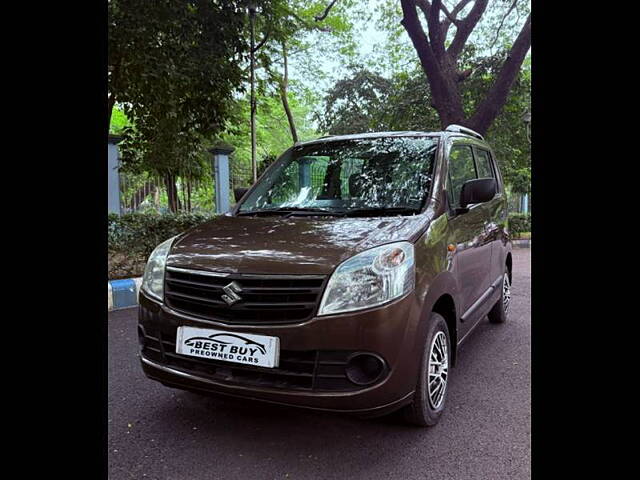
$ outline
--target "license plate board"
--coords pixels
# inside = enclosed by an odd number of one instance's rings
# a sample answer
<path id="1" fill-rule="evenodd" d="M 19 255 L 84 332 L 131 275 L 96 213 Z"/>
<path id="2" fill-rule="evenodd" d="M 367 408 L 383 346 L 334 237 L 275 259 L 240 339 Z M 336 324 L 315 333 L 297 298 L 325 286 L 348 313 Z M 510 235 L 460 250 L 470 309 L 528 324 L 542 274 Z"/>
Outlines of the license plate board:
<path id="1" fill-rule="evenodd" d="M 176 353 L 189 356 L 218 360 L 241 364 L 271 368 L 279 367 L 279 338 L 277 337 L 225 331 L 187 326 L 181 326 L 177 328 L 176 347 Z"/>

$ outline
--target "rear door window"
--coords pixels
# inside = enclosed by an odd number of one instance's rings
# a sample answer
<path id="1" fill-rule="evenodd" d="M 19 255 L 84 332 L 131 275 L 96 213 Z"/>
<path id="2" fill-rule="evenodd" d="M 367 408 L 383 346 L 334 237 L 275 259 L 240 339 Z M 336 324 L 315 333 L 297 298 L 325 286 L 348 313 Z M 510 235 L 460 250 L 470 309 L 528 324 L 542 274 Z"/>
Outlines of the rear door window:
<path id="1" fill-rule="evenodd" d="M 491 160 L 489 154 L 486 150 L 476 149 L 476 163 L 478 174 L 478 178 L 495 178 L 495 174 L 491 165 Z"/>

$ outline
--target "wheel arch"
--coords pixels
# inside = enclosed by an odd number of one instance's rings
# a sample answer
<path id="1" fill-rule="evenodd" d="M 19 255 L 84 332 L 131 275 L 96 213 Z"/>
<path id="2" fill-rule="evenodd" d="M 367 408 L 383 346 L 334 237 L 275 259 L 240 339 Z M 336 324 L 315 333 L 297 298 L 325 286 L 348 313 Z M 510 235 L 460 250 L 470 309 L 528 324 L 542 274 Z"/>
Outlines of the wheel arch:
<path id="1" fill-rule="evenodd" d="M 431 311 L 437 313 L 445 319 L 449 332 L 452 349 L 452 356 L 451 354 L 452 365 L 455 365 L 457 356 L 457 318 L 454 299 L 450 294 L 444 294 L 438 298 Z"/>
<path id="2" fill-rule="evenodd" d="M 452 365 L 455 365 L 457 354 L 458 330 L 459 304 L 456 300 L 458 293 L 457 283 L 453 275 L 449 272 L 443 272 L 434 280 L 428 288 L 423 307 L 420 324 L 420 333 L 417 337 L 417 347 L 423 349 L 423 342 L 429 322 L 433 312 L 437 313 L 445 319 L 449 331 L 452 353 Z"/>

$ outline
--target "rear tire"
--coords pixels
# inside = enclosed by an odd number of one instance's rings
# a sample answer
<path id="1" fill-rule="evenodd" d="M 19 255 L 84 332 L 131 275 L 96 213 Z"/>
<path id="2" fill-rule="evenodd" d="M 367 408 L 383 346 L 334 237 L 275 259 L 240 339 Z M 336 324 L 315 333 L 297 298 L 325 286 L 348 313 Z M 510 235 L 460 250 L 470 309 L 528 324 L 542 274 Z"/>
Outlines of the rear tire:
<path id="1" fill-rule="evenodd" d="M 509 277 L 509 273 L 506 267 L 503 275 L 502 290 L 500 298 L 496 303 L 488 314 L 488 318 L 491 323 L 504 323 L 507 319 L 508 314 L 511 301 L 511 283 Z"/>
<path id="2" fill-rule="evenodd" d="M 432 426 L 437 424 L 444 410 L 449 376 L 449 368 L 451 364 L 451 350 L 449 332 L 445 319 L 437 313 L 432 312 L 422 357 L 419 376 L 412 402 L 403 409 L 404 418 L 410 423 L 422 427 Z"/>

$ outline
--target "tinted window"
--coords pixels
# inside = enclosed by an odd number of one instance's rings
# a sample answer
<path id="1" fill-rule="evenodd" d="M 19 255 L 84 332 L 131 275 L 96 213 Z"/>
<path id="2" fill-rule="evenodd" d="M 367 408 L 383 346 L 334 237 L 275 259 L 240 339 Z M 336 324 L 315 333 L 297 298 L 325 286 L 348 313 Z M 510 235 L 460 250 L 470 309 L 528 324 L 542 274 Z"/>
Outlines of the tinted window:
<path id="1" fill-rule="evenodd" d="M 463 185 L 466 181 L 477 178 L 474 163 L 472 150 L 470 146 L 464 145 L 454 145 L 451 149 L 449 157 L 449 169 L 450 201 L 454 207 L 459 206 L 460 193 Z"/>
<path id="2" fill-rule="evenodd" d="M 478 178 L 495 178 L 491 165 L 488 151 L 476 149 L 476 162 L 478 173 Z"/>

